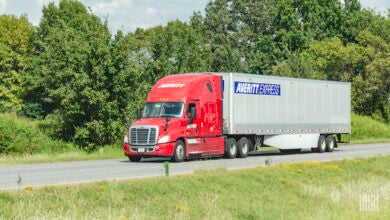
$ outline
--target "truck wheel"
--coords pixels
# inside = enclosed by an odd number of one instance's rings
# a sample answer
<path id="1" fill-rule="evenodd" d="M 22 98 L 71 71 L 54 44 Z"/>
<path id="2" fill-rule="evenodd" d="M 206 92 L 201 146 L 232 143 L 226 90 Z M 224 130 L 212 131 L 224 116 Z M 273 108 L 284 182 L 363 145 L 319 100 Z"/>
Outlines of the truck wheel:
<path id="1" fill-rule="evenodd" d="M 319 137 L 317 149 L 317 152 L 321 153 L 325 152 L 326 148 L 326 144 L 325 137 L 324 135 L 320 135 Z"/>
<path id="2" fill-rule="evenodd" d="M 249 142 L 247 138 L 245 137 L 243 137 L 239 139 L 238 143 L 238 147 L 237 156 L 240 158 L 246 158 L 248 154 L 249 148 Z"/>
<path id="3" fill-rule="evenodd" d="M 178 140 L 175 145 L 174 154 L 172 158 L 173 161 L 176 162 L 183 162 L 185 158 L 185 145 L 183 141 L 182 140 Z"/>
<path id="4" fill-rule="evenodd" d="M 230 159 L 232 159 L 236 157 L 237 153 L 237 143 L 235 139 L 233 138 L 228 138 L 226 142 L 226 149 L 225 156 Z"/>
<path id="5" fill-rule="evenodd" d="M 327 136 L 325 140 L 326 144 L 326 152 L 333 152 L 333 151 L 335 147 L 335 137 L 334 139 L 333 135 L 328 135 L 330 136 Z"/>
<path id="6" fill-rule="evenodd" d="M 128 156 L 129 160 L 132 162 L 139 162 L 140 161 L 142 157 L 138 156 Z"/>

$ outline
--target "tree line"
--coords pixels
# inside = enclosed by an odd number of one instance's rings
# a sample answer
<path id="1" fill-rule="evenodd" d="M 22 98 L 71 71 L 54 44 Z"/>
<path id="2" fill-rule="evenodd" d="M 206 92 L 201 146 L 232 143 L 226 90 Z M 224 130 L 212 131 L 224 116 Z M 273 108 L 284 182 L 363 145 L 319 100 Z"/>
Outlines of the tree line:
<path id="1" fill-rule="evenodd" d="M 37 119 L 51 119 L 53 128 L 52 136 L 75 143 L 90 150 L 103 145 L 116 143 L 127 129 L 123 119 L 127 116 L 135 117 L 135 109 L 142 106 L 150 88 L 160 78 L 169 74 L 191 72 L 237 72 L 305 78 L 352 82 L 352 111 L 365 115 L 390 123 L 390 13 L 385 17 L 361 6 L 358 0 L 345 0 L 343 4 L 338 0 L 215 0 L 208 3 L 203 14 L 195 11 L 188 22 L 177 20 L 147 29 L 138 29 L 134 32 L 124 33 L 120 30 L 115 33 L 110 33 L 107 20 L 101 19 L 81 3 L 75 0 L 61 0 L 58 5 L 50 3 L 42 8 L 42 16 L 38 26 L 33 26 L 26 16 L 0 15 L 0 112 L 13 111 L 22 116 Z"/>

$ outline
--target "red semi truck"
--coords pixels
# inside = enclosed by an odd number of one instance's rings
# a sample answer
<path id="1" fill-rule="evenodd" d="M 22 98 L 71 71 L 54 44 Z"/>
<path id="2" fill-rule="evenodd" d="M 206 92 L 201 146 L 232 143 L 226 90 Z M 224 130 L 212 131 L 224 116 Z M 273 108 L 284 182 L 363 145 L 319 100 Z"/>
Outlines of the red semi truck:
<path id="1" fill-rule="evenodd" d="M 180 74 L 167 76 L 159 80 L 152 88 L 147 98 L 144 108 L 137 111 L 138 119 L 130 127 L 124 138 L 124 154 L 133 162 L 139 162 L 142 158 L 153 157 L 168 157 L 177 162 L 181 162 L 186 159 L 193 158 L 226 156 L 227 158 L 246 157 L 250 151 L 256 151 L 262 146 L 267 145 L 278 147 L 282 152 L 297 151 L 303 148 L 308 148 L 318 152 L 332 151 L 341 140 L 341 134 L 350 134 L 350 83 L 301 79 L 236 73 L 199 73 L 197 74 Z"/>

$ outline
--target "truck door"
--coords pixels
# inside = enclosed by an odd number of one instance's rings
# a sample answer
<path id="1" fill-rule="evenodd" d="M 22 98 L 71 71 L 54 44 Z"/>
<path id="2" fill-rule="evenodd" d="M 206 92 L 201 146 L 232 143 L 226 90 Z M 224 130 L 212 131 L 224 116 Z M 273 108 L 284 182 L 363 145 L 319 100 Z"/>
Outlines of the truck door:
<path id="1" fill-rule="evenodd" d="M 201 121 L 199 112 L 199 103 L 198 101 L 196 102 L 191 102 L 187 105 L 186 112 L 186 122 L 187 120 L 186 135 L 188 144 L 187 148 L 189 154 L 196 154 L 200 155 L 203 153 L 202 150 L 202 143 L 199 138 L 200 128 L 200 121 Z"/>
<path id="2" fill-rule="evenodd" d="M 199 137 L 200 121 L 198 112 L 197 112 L 199 108 L 199 102 L 190 102 L 187 107 L 186 111 L 187 127 L 186 132 L 186 136 L 189 138 L 197 138 Z M 192 114 L 195 112 L 195 115 Z"/>

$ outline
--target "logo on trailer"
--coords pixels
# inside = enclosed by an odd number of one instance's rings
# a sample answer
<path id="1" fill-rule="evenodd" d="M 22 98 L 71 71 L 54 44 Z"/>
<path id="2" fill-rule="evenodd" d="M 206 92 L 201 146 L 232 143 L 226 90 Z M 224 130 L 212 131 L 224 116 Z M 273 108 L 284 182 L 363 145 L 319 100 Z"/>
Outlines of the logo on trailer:
<path id="1" fill-rule="evenodd" d="M 259 83 L 245 82 L 241 82 L 235 81 L 234 84 L 234 93 L 239 94 L 245 94 L 264 95 L 269 95 L 280 96 L 281 94 L 281 88 L 280 84 L 275 84 Z"/>

